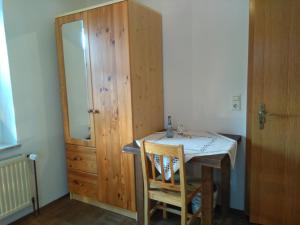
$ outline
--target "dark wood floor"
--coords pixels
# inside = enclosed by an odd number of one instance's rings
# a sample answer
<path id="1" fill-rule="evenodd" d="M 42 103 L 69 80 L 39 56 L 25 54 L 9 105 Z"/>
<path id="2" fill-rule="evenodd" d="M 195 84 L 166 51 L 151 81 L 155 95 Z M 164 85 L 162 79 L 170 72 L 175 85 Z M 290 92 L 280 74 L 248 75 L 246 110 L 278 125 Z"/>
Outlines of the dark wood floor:
<path id="1" fill-rule="evenodd" d="M 106 211 L 96 207 L 79 202 L 74 200 L 70 200 L 66 197 L 65 197 L 41 209 L 41 214 L 37 216 L 30 215 L 12 224 L 13 225 L 137 225 L 136 221 L 123 216 Z M 221 220 L 217 213 L 215 220 L 215 225 L 251 225 L 248 222 L 246 217 L 244 216 L 231 213 L 226 219 Z M 178 217 L 173 217 L 167 221 L 161 221 L 159 215 L 157 215 L 153 222 L 154 225 L 173 225 L 180 224 Z M 196 224 L 201 224 L 199 220 Z"/>

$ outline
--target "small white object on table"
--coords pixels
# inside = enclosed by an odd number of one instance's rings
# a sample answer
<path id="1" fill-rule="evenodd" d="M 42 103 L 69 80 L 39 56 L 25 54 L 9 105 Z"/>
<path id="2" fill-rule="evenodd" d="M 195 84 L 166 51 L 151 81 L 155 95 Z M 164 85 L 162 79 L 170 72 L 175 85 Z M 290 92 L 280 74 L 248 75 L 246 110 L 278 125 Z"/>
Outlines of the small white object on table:
<path id="1" fill-rule="evenodd" d="M 174 145 L 184 145 L 185 162 L 187 162 L 194 157 L 199 156 L 204 156 L 222 154 L 228 154 L 230 158 L 232 168 L 234 168 L 237 150 L 237 142 L 227 137 L 220 135 L 216 133 L 204 131 L 200 132 L 184 132 L 184 134 L 178 134 L 176 131 L 173 138 L 166 138 L 166 132 L 160 132 L 154 133 L 140 140 L 135 141 L 139 147 L 143 140 L 150 142 L 159 144 Z M 168 181 L 171 177 L 170 166 L 170 161 L 168 157 L 164 157 L 163 161 L 163 165 L 165 172 L 165 177 Z M 157 170 L 161 173 L 161 168 L 159 158 L 158 156 L 155 156 L 155 166 Z M 173 159 L 173 165 L 174 173 L 179 170 L 179 164 L 177 159 Z"/>

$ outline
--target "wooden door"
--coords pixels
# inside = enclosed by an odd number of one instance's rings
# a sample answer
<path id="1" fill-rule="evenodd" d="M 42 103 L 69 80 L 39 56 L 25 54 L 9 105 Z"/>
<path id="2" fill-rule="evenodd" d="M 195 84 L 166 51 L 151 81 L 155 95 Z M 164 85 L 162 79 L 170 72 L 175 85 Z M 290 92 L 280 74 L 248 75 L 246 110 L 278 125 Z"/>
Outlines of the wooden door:
<path id="1" fill-rule="evenodd" d="M 251 222 L 268 225 L 296 225 L 300 223 L 300 98 L 300 0 L 251 0 L 250 35 L 249 73 L 248 126 L 248 158 L 250 218 Z M 265 105 L 265 121 L 258 114 L 261 103 Z M 260 128 L 259 119 L 264 122 Z M 264 115 L 263 108 L 260 115 Z"/>
<path id="2" fill-rule="evenodd" d="M 91 82 L 91 76 L 89 62 L 89 49 L 84 46 L 88 45 L 85 38 L 87 35 L 87 14 L 83 12 L 56 18 L 56 36 L 58 59 L 62 107 L 64 123 L 65 143 L 90 147 L 95 147 L 94 123 L 92 91 Z"/>
<path id="3" fill-rule="evenodd" d="M 95 126 L 96 140 L 98 171 L 98 186 L 99 188 L 98 197 L 101 202 L 133 211 L 135 211 L 135 190 L 133 156 L 122 153 L 122 147 L 133 141 L 132 123 L 130 74 L 128 24 L 128 16 L 127 1 L 122 2 L 98 8 L 88 11 L 89 37 L 93 86 L 94 106 L 98 113 L 95 116 Z"/>

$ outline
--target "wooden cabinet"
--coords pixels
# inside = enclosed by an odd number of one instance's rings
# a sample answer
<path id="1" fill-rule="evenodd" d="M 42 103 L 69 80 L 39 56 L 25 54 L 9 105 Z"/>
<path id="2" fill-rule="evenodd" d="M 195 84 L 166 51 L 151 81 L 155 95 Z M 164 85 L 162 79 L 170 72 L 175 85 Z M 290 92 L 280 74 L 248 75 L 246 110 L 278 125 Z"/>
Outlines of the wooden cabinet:
<path id="1" fill-rule="evenodd" d="M 111 206 L 131 211 L 136 211 L 135 183 L 133 157 L 122 152 L 122 147 L 136 139 L 162 129 L 164 125 L 162 61 L 162 24 L 160 14 L 132 0 L 126 1 L 116 1 L 56 18 L 57 44 L 65 134 L 65 139 L 67 146 L 67 159 L 70 192 L 81 195 Z"/>
<path id="2" fill-rule="evenodd" d="M 69 171 L 68 176 L 68 181 L 69 191 L 73 193 L 81 195 L 87 197 L 93 198 L 93 199 L 97 198 L 98 191 L 97 180 L 97 176 L 88 173 L 84 173 L 76 171 Z"/>
<path id="3" fill-rule="evenodd" d="M 69 170 L 74 170 L 88 173 L 95 174 L 95 176 L 98 172 L 97 170 L 96 153 L 96 149 L 94 148 L 90 148 L 81 146 L 73 145 L 67 145 L 66 150 L 67 162 L 67 166 Z"/>

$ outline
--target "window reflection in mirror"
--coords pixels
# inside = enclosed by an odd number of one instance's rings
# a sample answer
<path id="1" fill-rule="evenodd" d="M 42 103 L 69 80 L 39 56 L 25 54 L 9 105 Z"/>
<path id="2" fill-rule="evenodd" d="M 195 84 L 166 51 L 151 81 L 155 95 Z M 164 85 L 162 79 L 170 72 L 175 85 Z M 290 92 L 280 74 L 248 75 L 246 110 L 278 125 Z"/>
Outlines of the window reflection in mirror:
<path id="1" fill-rule="evenodd" d="M 89 100 L 87 78 L 88 75 L 86 66 L 87 66 L 85 51 L 86 43 L 84 32 L 83 20 L 76 21 L 62 25 L 62 30 L 63 48 L 64 56 L 65 74 L 66 80 L 67 100 L 69 123 L 70 137 L 77 139 L 90 139 L 90 114 L 88 113 L 89 107 Z"/>

